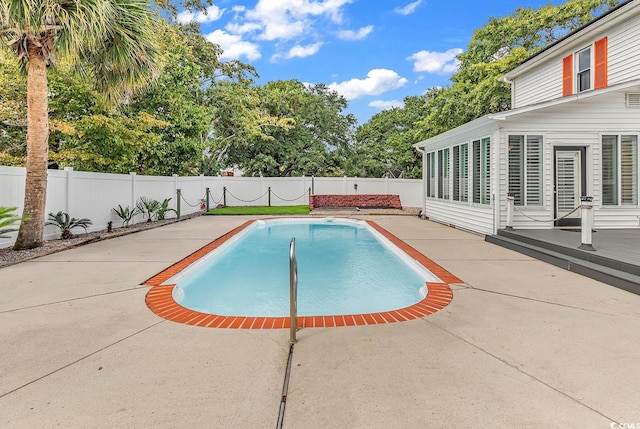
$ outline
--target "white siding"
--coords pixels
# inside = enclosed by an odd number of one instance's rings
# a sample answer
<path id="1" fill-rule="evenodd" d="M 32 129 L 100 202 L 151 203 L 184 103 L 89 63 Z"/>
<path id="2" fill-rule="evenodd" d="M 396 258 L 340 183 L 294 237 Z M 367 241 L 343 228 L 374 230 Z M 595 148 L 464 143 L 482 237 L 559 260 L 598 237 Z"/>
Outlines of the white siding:
<path id="1" fill-rule="evenodd" d="M 640 109 L 625 108 L 624 93 L 610 93 L 598 97 L 594 97 L 508 118 L 501 127 L 499 165 L 499 228 L 506 226 L 506 195 L 508 188 L 508 134 L 536 134 L 543 135 L 544 143 L 543 175 L 544 191 L 544 205 L 540 207 L 519 207 L 517 208 L 536 220 L 553 219 L 553 185 L 554 181 L 553 148 L 557 146 L 586 146 L 586 160 L 587 194 L 594 197 L 595 228 L 638 227 L 640 212 L 640 207 L 601 207 L 601 138 L 602 134 L 640 133 Z M 528 219 L 516 211 L 514 215 L 514 227 L 523 229 L 548 228 L 553 227 L 551 222 L 539 222 Z"/>
<path id="2" fill-rule="evenodd" d="M 562 95 L 562 58 L 558 58 L 539 66 L 523 76 L 519 76 L 514 82 L 515 87 L 514 96 L 514 104 L 511 108 L 517 108 L 561 97 Z"/>
<path id="3" fill-rule="evenodd" d="M 426 199 L 426 206 L 424 214 L 431 220 L 443 223 L 454 227 L 484 234 L 494 234 L 493 221 L 493 208 L 487 205 L 469 204 L 455 202 L 451 202 L 430 198 Z"/>
<path id="4" fill-rule="evenodd" d="M 594 42 L 604 37 L 608 37 L 608 86 L 636 80 L 640 77 L 640 63 L 638 59 L 640 55 L 640 15 L 633 15 L 623 22 L 613 26 L 604 31 L 594 32 L 584 41 L 580 40 L 575 43 L 569 43 L 564 50 L 559 51 L 545 59 L 543 63 L 527 71 L 514 79 L 513 109 L 562 97 L 562 58 L 588 46 Z"/>
<path id="5" fill-rule="evenodd" d="M 608 37 L 608 84 L 611 85 L 638 79 L 640 76 L 640 63 L 638 60 L 640 56 L 640 19 L 635 18 L 632 25 L 623 25 L 612 30 Z"/>

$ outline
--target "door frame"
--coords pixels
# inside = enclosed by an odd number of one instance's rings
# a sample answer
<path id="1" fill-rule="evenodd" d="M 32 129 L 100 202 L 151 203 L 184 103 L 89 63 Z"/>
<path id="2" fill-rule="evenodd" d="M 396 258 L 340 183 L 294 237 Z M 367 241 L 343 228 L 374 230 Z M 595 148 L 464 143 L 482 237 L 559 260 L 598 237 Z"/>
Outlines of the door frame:
<path id="1" fill-rule="evenodd" d="M 557 170 L 556 166 L 557 160 L 557 151 L 573 151 L 580 152 L 580 173 L 579 192 L 578 199 L 582 196 L 586 195 L 587 183 L 586 164 L 587 146 L 553 146 L 553 153 L 553 215 L 554 219 L 558 217 L 557 208 Z M 581 217 L 575 218 L 567 218 L 560 220 L 554 221 L 554 227 L 569 226 L 581 226 Z"/>

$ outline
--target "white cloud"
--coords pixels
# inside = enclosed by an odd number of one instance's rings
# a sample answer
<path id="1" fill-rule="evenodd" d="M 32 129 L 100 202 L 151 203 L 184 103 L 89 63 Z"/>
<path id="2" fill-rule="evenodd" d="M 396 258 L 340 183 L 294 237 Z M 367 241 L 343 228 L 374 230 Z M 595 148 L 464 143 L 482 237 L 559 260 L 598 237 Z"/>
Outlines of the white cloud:
<path id="1" fill-rule="evenodd" d="M 212 5 L 206 8 L 206 12 L 200 11 L 196 13 L 187 10 L 180 12 L 177 16 L 176 20 L 180 23 L 184 24 L 195 21 L 199 23 L 207 23 L 216 21 L 221 18 L 225 10 L 226 9 L 220 9 L 217 5 Z"/>
<path id="2" fill-rule="evenodd" d="M 288 53 L 282 54 L 274 54 L 270 60 L 275 61 L 281 58 L 287 59 L 296 58 L 302 58 L 310 56 L 315 54 L 319 51 L 323 44 L 322 42 L 318 42 L 313 44 L 304 46 L 300 45 L 297 45 L 289 49 Z"/>
<path id="3" fill-rule="evenodd" d="M 355 78 L 350 80 L 339 83 L 331 83 L 328 87 L 332 90 L 336 91 L 349 100 L 355 99 L 362 96 L 369 95 L 378 95 L 391 90 L 399 88 L 405 85 L 408 81 L 404 78 L 398 75 L 395 71 L 386 69 L 373 69 L 368 72 L 366 79 L 359 79 Z"/>
<path id="4" fill-rule="evenodd" d="M 396 107 L 404 107 L 404 103 L 403 101 L 395 100 L 374 100 L 368 104 L 368 106 L 381 109 L 381 110 L 385 110 L 390 109 Z"/>
<path id="5" fill-rule="evenodd" d="M 259 23 L 245 23 L 241 24 L 235 23 L 228 23 L 225 27 L 226 30 L 232 33 L 237 34 L 243 34 L 248 33 L 259 30 L 262 28 Z"/>
<path id="6" fill-rule="evenodd" d="M 218 29 L 206 35 L 205 38 L 211 42 L 219 45 L 224 51 L 220 58 L 223 59 L 238 59 L 243 56 L 250 60 L 250 61 L 259 59 L 261 56 L 258 45 L 253 43 L 242 40 L 241 36 L 233 35 Z"/>
<path id="7" fill-rule="evenodd" d="M 340 23 L 342 19 L 342 7 L 353 0 L 328 0 L 320 1 L 298 0 L 259 0 L 254 9 L 246 11 L 246 19 L 250 22 L 259 23 L 263 30 L 260 38 L 264 40 L 290 40 L 309 31 L 313 23 L 313 17 L 327 17 L 335 23 Z"/>
<path id="8" fill-rule="evenodd" d="M 359 40 L 363 39 L 369 35 L 373 30 L 373 25 L 368 25 L 370 26 L 363 27 L 356 31 L 350 30 L 344 30 L 336 32 L 339 39 L 352 41 L 355 40 Z"/>
<path id="9" fill-rule="evenodd" d="M 422 2 L 422 0 L 417 0 L 401 8 L 395 8 L 394 11 L 395 12 L 402 15 L 409 15 L 413 13 Z"/>
<path id="10" fill-rule="evenodd" d="M 414 60 L 414 71 L 419 72 L 424 72 L 436 74 L 449 74 L 455 72 L 459 66 L 459 62 L 455 57 L 464 51 L 458 47 L 444 52 L 433 52 L 424 50 L 415 53 L 406 59 L 409 60 Z"/>

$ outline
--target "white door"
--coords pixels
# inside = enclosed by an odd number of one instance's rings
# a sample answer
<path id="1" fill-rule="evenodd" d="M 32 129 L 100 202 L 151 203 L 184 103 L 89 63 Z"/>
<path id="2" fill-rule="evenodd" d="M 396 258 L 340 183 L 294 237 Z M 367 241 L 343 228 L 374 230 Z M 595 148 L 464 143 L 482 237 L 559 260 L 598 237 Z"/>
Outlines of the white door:
<path id="1" fill-rule="evenodd" d="M 575 209 L 580 203 L 580 195 L 581 191 L 580 187 L 582 174 L 581 169 L 581 150 L 557 150 L 555 158 L 556 180 L 556 217 L 559 218 L 566 215 Z M 580 218 L 580 214 L 579 210 L 566 217 L 569 222 L 559 222 L 559 224 L 572 224 L 571 220 Z"/>

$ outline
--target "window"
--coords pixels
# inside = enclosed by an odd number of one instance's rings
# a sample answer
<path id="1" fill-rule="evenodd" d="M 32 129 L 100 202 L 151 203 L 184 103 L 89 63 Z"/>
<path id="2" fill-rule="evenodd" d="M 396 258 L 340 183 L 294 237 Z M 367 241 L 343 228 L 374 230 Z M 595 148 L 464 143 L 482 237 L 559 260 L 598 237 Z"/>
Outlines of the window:
<path id="1" fill-rule="evenodd" d="M 449 155 L 450 149 L 446 148 L 438 151 L 438 198 L 446 199 L 450 199 L 449 180 L 450 174 L 449 172 L 450 168 L 450 164 Z"/>
<path id="2" fill-rule="evenodd" d="M 435 152 L 426 154 L 427 158 L 426 166 L 427 170 L 426 175 L 427 176 L 426 185 L 427 186 L 426 193 L 427 197 L 435 197 Z"/>
<path id="3" fill-rule="evenodd" d="M 477 140 L 472 142 L 473 160 L 473 203 L 490 204 L 491 200 L 490 177 L 490 138 L 487 137 L 481 140 Z"/>
<path id="4" fill-rule="evenodd" d="M 468 144 L 464 144 L 453 147 L 453 200 L 466 202 L 468 199 Z"/>
<path id="5" fill-rule="evenodd" d="M 577 78 L 578 92 L 582 92 L 591 89 L 591 49 L 590 47 L 577 53 Z"/>
<path id="6" fill-rule="evenodd" d="M 596 41 L 588 47 L 574 54 L 566 56 L 562 60 L 562 95 L 566 96 L 592 89 L 598 89 L 607 87 L 608 83 L 608 37 Z"/>
<path id="7" fill-rule="evenodd" d="M 637 136 L 625 135 L 620 136 L 616 135 L 606 135 L 602 137 L 602 205 L 638 205 L 638 147 Z"/>
<path id="8" fill-rule="evenodd" d="M 514 194 L 515 199 L 514 203 L 521 206 L 525 205 L 530 206 L 542 206 L 543 201 L 542 182 L 542 136 L 538 135 L 532 135 L 528 136 L 520 135 L 509 135 L 508 140 L 508 150 L 509 192 Z"/>

